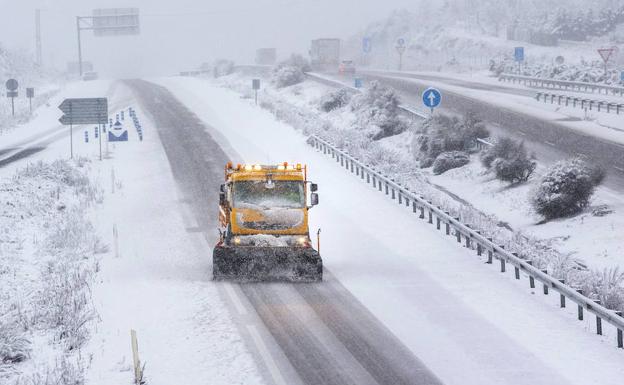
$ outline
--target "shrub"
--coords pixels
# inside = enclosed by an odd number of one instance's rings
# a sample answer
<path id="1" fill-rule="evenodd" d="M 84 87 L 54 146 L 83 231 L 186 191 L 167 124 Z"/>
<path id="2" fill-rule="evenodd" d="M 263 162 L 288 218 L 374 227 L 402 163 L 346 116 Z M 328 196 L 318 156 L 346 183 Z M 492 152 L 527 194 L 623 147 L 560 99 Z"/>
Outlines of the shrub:
<path id="1" fill-rule="evenodd" d="M 437 175 L 441 174 L 451 169 L 458 168 L 463 166 L 469 163 L 469 157 L 467 153 L 459 151 L 453 151 L 449 152 L 445 152 L 437 156 L 433 164 L 433 173 Z"/>
<path id="2" fill-rule="evenodd" d="M 336 109 L 340 108 L 348 104 L 351 98 L 351 94 L 348 89 L 342 88 L 337 90 L 331 91 L 327 93 L 321 97 L 320 102 L 320 109 L 325 112 L 329 112 Z"/>
<path id="3" fill-rule="evenodd" d="M 398 108 L 400 101 L 398 96 L 392 88 L 382 86 L 379 82 L 373 81 L 367 89 L 362 93 L 352 98 L 350 105 L 352 110 L 358 116 L 357 123 L 361 129 L 370 131 L 369 137 L 376 140 L 402 133 L 407 129 L 407 122 L 400 116 L 400 112 Z"/>
<path id="4" fill-rule="evenodd" d="M 230 60 L 222 59 L 218 59 L 215 63 L 213 67 L 213 76 L 216 78 L 232 74 L 234 71 L 234 62 Z"/>
<path id="5" fill-rule="evenodd" d="M 511 159 L 507 159 L 497 158 L 492 165 L 497 179 L 514 184 L 515 183 L 526 182 L 535 170 L 537 163 L 525 156 L 523 157 L 518 157 Z"/>
<path id="6" fill-rule="evenodd" d="M 531 157 L 529 157 L 523 143 L 509 138 L 503 138 L 499 140 L 483 154 L 481 160 L 484 166 L 489 169 L 494 171 L 497 179 L 512 183 L 518 183 L 527 181 L 534 171 L 537 164 Z"/>
<path id="7" fill-rule="evenodd" d="M 276 70 L 283 67 L 294 67 L 300 69 L 303 73 L 310 71 L 311 69 L 310 65 L 308 60 L 301 55 L 297 54 L 292 54 L 289 58 L 281 62 L 276 65 Z"/>
<path id="8" fill-rule="evenodd" d="M 436 115 L 426 120 L 419 129 L 413 143 L 413 150 L 422 167 L 427 167 L 431 165 L 438 155 L 444 152 L 455 151 L 468 151 L 472 149 L 477 138 L 484 138 L 489 136 L 489 133 L 482 122 L 472 113 L 469 113 L 462 119 L 441 114 Z"/>
<path id="9" fill-rule="evenodd" d="M 283 66 L 276 69 L 273 74 L 273 82 L 277 88 L 281 88 L 291 86 L 303 82 L 304 78 L 304 73 L 298 67 L 290 66 Z"/>
<path id="10" fill-rule="evenodd" d="M 590 165 L 579 158 L 567 161 L 561 161 L 552 166 L 540 182 L 539 186 L 531 194 L 531 203 L 535 211 L 548 219 L 558 218 L 575 214 L 581 211 L 587 206 L 596 186 L 600 184 L 606 175 L 602 168 Z"/>
<path id="11" fill-rule="evenodd" d="M 495 144 L 482 153 L 481 160 L 484 167 L 489 169 L 492 167 L 492 163 L 498 158 L 507 159 L 513 158 L 513 154 L 515 154 L 518 150 L 518 143 L 510 138 L 504 137 L 497 140 Z"/>
<path id="12" fill-rule="evenodd" d="M 17 329 L 14 324 L 9 324 L 1 320 L 0 321 L 0 365 L 22 362 L 28 358 L 30 351 L 30 341 L 24 337 L 22 332 Z"/>

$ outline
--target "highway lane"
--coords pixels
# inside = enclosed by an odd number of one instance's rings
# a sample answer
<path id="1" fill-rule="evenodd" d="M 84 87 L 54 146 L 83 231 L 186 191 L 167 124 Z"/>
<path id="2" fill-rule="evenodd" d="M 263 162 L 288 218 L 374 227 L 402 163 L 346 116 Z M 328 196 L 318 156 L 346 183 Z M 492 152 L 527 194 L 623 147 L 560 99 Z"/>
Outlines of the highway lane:
<path id="1" fill-rule="evenodd" d="M 420 80 L 427 80 L 441 82 L 452 85 L 476 90 L 493 91 L 513 95 L 534 98 L 536 93 L 535 91 L 528 89 L 523 89 L 505 86 L 505 85 L 488 84 L 462 79 L 447 77 L 442 75 L 413 73 L 408 72 L 388 71 L 362 70 L 361 73 L 366 74 L 384 76 L 390 76 L 415 79 Z"/>
<path id="2" fill-rule="evenodd" d="M 444 95 L 444 101 L 440 111 L 463 114 L 475 111 L 487 124 L 492 134 L 523 140 L 529 151 L 535 154 L 538 160 L 547 165 L 563 159 L 579 156 L 601 165 L 608 171 L 604 186 L 617 192 L 624 192 L 624 145 L 612 142 L 578 132 L 557 122 L 549 121 L 518 111 L 502 107 L 464 95 L 456 91 L 450 91 L 438 85 Z M 376 80 L 395 89 L 401 97 L 404 104 L 420 110 L 422 105 L 422 92 L 430 86 L 429 80 L 447 84 L 449 79 L 435 78 L 418 74 L 386 73 L 370 71 L 361 71 L 361 77 L 368 81 Z M 326 76 L 351 86 L 350 80 L 338 76 L 326 75 Z M 463 84 L 469 89 L 475 86 Z M 455 86 L 461 85 L 453 80 Z M 498 92 L 494 88 L 490 91 Z"/>
<path id="3" fill-rule="evenodd" d="M 333 277 L 330 271 L 325 271 L 325 282 L 314 284 L 240 284 L 239 288 L 256 312 L 272 339 L 276 341 L 289 362 L 285 363 L 276 358 L 277 366 L 291 365 L 299 377 L 286 383 L 300 382 L 307 384 L 413 384 L 432 385 L 441 383 L 431 371 Z M 229 160 L 202 122 L 164 88 L 144 81 L 127 81 L 146 112 L 151 115 L 159 134 L 176 180 L 187 201 L 191 206 L 199 226 L 204 232 L 214 234 L 216 227 L 218 190 L 223 177 L 223 165 Z M 205 257 L 210 258 L 211 253 L 208 249 Z M 281 373 L 288 373 L 286 367 Z"/>

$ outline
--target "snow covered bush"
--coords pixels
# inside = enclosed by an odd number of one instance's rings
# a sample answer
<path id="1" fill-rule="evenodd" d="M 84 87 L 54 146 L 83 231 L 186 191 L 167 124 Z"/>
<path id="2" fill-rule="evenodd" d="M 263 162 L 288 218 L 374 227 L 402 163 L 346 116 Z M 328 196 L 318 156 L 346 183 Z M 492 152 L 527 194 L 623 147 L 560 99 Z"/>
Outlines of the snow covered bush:
<path id="1" fill-rule="evenodd" d="M 608 269 L 601 271 L 591 271 L 589 279 L 585 279 L 581 288 L 584 294 L 590 297 L 594 297 L 599 299 L 603 305 L 609 309 L 618 310 L 624 310 L 624 272 L 620 271 L 618 267 Z"/>
<path id="2" fill-rule="evenodd" d="M 384 86 L 374 80 L 364 92 L 353 97 L 350 104 L 351 110 L 356 114 L 357 118 L 356 124 L 359 129 L 365 132 L 368 137 L 377 140 L 402 133 L 407 129 L 408 125 L 407 121 L 402 117 L 398 108 L 400 100 L 395 90 L 389 87 Z"/>
<path id="3" fill-rule="evenodd" d="M 233 61 L 225 59 L 220 59 L 215 62 L 215 63 L 213 67 L 213 76 L 216 78 L 232 74 L 234 71 L 234 67 L 235 65 Z"/>
<path id="4" fill-rule="evenodd" d="M 537 165 L 533 158 L 529 156 L 522 141 L 516 141 L 510 138 L 501 138 L 491 147 L 483 153 L 481 160 L 484 166 L 495 173 L 497 179 L 512 183 L 518 183 L 527 181 L 534 171 Z"/>
<path id="5" fill-rule="evenodd" d="M 463 119 L 442 114 L 438 114 L 426 120 L 419 128 L 412 144 L 413 151 L 422 168 L 430 167 L 438 156 L 443 152 L 456 151 L 469 151 L 473 149 L 477 138 L 485 138 L 490 135 L 483 123 L 473 114 L 471 113 L 466 115 Z"/>
<path id="6" fill-rule="evenodd" d="M 5 364 L 12 364 L 21 362 L 27 359 L 30 353 L 30 342 L 26 337 L 23 331 L 16 327 L 15 320 L 6 314 L 1 314 L 0 323 L 0 365 Z"/>
<path id="7" fill-rule="evenodd" d="M 329 112 L 333 110 L 338 109 L 343 107 L 349 103 L 351 99 L 351 92 L 345 88 L 341 88 L 341 89 L 329 91 L 320 98 L 319 105 L 320 109 L 325 112 Z"/>
<path id="8" fill-rule="evenodd" d="M 452 151 L 448 152 L 444 152 L 437 156 L 433 164 L 433 173 L 437 175 L 441 174 L 451 169 L 458 168 L 468 164 L 470 160 L 468 154 L 464 152 L 458 151 Z"/>
<path id="9" fill-rule="evenodd" d="M 278 68 L 274 71 L 272 80 L 277 88 L 281 88 L 290 86 L 301 83 L 305 78 L 304 73 L 298 67 L 290 66 L 285 66 Z"/>
<path id="10" fill-rule="evenodd" d="M 596 186 L 600 184 L 604 178 L 605 174 L 603 168 L 592 166 L 580 159 L 574 159 L 567 161 L 561 161 L 552 166 L 542 178 L 538 186 L 531 193 L 530 199 L 534 210 L 548 220 L 572 215 L 581 211 L 587 206 Z"/>
<path id="11" fill-rule="evenodd" d="M 537 163 L 526 156 L 521 156 L 510 159 L 505 159 L 499 158 L 495 160 L 492 166 L 497 179 L 514 184 L 525 182 L 530 178 L 536 167 Z"/>
<path id="12" fill-rule="evenodd" d="M 305 78 L 305 72 L 310 70 L 310 66 L 308 61 L 303 56 L 295 54 L 292 54 L 289 58 L 277 64 L 273 70 L 272 81 L 277 88 L 281 88 L 290 86 L 301 83 Z"/>

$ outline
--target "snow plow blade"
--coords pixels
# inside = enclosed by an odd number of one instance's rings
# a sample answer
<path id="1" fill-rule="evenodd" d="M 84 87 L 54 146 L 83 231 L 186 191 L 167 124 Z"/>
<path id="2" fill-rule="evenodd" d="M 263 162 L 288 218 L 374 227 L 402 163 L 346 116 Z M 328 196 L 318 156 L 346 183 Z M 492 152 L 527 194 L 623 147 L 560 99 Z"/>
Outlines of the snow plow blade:
<path id="1" fill-rule="evenodd" d="M 322 261 L 318 252 L 310 247 L 267 247 L 225 246 L 218 245 L 213 250 L 213 276 L 215 280 L 228 280 L 248 282 L 276 281 L 295 282 L 318 282 L 322 280 Z"/>

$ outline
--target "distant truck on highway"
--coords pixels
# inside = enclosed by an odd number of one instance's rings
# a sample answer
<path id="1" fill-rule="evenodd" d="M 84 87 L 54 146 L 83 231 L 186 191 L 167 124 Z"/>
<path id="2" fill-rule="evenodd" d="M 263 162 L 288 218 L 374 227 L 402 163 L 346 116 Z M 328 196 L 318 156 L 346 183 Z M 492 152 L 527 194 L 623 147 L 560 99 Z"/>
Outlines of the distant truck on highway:
<path id="1" fill-rule="evenodd" d="M 261 48 L 256 50 L 255 64 L 260 65 L 273 65 L 276 63 L 277 55 L 276 48 Z"/>
<path id="2" fill-rule="evenodd" d="M 327 70 L 336 71 L 340 63 L 340 52 L 341 40 L 336 38 L 324 38 L 320 39 L 311 40 L 311 45 L 309 53 L 310 57 L 310 64 L 314 70 Z"/>

